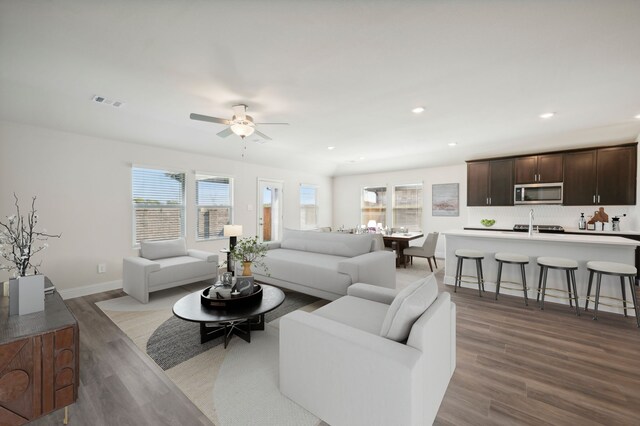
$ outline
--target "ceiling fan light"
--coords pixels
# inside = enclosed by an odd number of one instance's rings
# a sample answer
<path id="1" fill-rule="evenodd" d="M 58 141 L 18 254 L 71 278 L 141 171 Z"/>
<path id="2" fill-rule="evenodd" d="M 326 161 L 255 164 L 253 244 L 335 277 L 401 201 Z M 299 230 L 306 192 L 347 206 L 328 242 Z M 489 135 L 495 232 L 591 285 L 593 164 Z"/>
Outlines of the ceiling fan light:
<path id="1" fill-rule="evenodd" d="M 233 133 L 243 138 L 247 137 L 254 133 L 255 129 L 254 123 L 249 121 L 236 121 L 231 124 L 230 127 Z"/>

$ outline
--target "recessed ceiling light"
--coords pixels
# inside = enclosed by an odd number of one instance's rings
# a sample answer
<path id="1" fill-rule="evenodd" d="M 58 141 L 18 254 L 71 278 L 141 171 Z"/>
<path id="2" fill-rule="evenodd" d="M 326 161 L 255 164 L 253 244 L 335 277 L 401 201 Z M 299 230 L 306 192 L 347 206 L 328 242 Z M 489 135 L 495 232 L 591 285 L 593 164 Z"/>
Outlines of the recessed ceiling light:
<path id="1" fill-rule="evenodd" d="M 418 114 L 424 112 L 425 108 L 423 107 L 417 107 L 413 109 L 412 108 L 412 112 L 416 114 Z"/>
<path id="2" fill-rule="evenodd" d="M 555 112 L 548 112 L 540 115 L 539 117 L 543 119 L 547 119 L 551 118 L 555 116 Z"/>
<path id="3" fill-rule="evenodd" d="M 457 143 L 455 142 L 451 142 L 447 144 L 449 145 L 447 146 L 453 147 L 457 145 Z"/>
<path id="4" fill-rule="evenodd" d="M 334 150 L 335 148 L 335 146 L 328 146 L 327 149 L 330 150 Z"/>
<path id="5" fill-rule="evenodd" d="M 366 158 L 364 157 L 359 157 L 359 160 L 363 160 Z"/>
<path id="6" fill-rule="evenodd" d="M 640 119 L 640 114 L 639 114 L 635 116 L 635 119 Z"/>

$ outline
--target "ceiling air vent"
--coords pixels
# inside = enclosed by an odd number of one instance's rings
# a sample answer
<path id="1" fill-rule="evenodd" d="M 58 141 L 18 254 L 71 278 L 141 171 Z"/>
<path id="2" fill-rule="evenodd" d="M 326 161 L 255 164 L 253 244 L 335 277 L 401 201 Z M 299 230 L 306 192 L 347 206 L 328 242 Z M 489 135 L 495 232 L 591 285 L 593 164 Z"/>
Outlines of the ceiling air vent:
<path id="1" fill-rule="evenodd" d="M 95 102 L 98 103 L 105 105 L 108 105 L 117 108 L 122 107 L 125 103 L 121 101 L 112 100 L 102 96 L 96 95 L 91 99 Z"/>

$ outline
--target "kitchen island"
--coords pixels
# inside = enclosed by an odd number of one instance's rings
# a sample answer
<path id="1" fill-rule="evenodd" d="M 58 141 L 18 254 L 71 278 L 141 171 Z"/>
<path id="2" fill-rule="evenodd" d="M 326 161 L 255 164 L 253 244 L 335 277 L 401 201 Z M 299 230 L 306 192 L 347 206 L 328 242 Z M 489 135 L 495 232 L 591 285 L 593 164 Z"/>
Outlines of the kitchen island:
<path id="1" fill-rule="evenodd" d="M 535 260 L 540 256 L 562 257 L 577 260 L 579 268 L 576 272 L 576 281 L 580 307 L 584 308 L 589 275 L 585 264 L 592 260 L 617 262 L 635 265 L 635 250 L 640 242 L 616 236 L 604 235 L 533 234 L 530 238 L 528 233 L 504 231 L 464 230 L 453 230 L 444 232 L 446 248 L 444 284 L 453 285 L 457 260 L 454 252 L 458 249 L 471 249 L 485 252 L 483 266 L 486 292 L 483 297 L 495 297 L 495 285 L 497 273 L 497 263 L 494 256 L 498 252 L 506 252 L 522 254 L 530 257 L 530 262 L 526 267 L 526 277 L 530 302 L 535 302 L 540 269 Z M 621 289 L 618 277 L 603 276 L 601 296 L 621 298 Z M 547 288 L 567 289 L 564 272 L 556 270 L 549 270 L 547 280 Z M 504 265 L 501 282 L 511 281 L 520 282 L 520 269 L 510 265 Z M 463 275 L 475 276 L 475 262 L 464 262 Z M 554 297 L 548 292 L 544 301 L 567 304 L 569 300 Z M 622 309 L 601 304 L 599 310 L 613 312 L 622 314 Z M 507 289 L 501 285 L 501 293 L 523 297 L 523 292 Z M 477 283 L 463 281 L 462 286 L 477 289 Z"/>

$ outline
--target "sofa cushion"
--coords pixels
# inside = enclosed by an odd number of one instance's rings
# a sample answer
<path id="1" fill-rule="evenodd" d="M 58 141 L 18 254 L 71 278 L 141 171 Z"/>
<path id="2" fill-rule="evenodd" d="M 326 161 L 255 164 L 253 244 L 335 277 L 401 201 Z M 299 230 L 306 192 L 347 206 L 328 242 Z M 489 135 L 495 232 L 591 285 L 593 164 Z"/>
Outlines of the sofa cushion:
<path id="1" fill-rule="evenodd" d="M 140 244 L 140 255 L 146 259 L 153 260 L 181 256 L 187 256 L 187 250 L 184 238 L 177 238 L 179 239 L 156 241 L 142 241 Z"/>
<path id="2" fill-rule="evenodd" d="M 199 277 L 211 274 L 217 272 L 217 264 L 214 262 L 209 262 L 189 256 L 174 257 L 155 260 L 160 266 L 160 270 L 149 273 L 149 286 L 152 287 Z"/>
<path id="3" fill-rule="evenodd" d="M 348 286 L 352 284 L 350 276 L 338 272 L 338 263 L 345 258 L 325 254 L 285 249 L 275 249 L 267 252 L 264 262 L 268 267 L 270 277 L 280 280 L 299 284 L 304 286 L 344 295 Z M 254 265 L 255 274 L 267 275 L 263 269 Z"/>
<path id="4" fill-rule="evenodd" d="M 367 332 L 378 335 L 387 312 L 389 308 L 389 305 L 352 296 L 344 296 L 312 312 L 312 313 L 361 330 Z"/>
<path id="5" fill-rule="evenodd" d="M 286 249 L 326 254 L 330 255 L 348 257 L 355 257 L 370 252 L 372 247 L 372 234 L 364 234 L 356 235 L 352 234 L 330 233 L 284 229 L 281 248 Z"/>
<path id="6" fill-rule="evenodd" d="M 401 342 L 405 341 L 408 337 L 414 323 L 427 309 L 437 297 L 438 293 L 437 283 L 433 275 L 429 275 L 428 277 L 414 282 L 398 293 L 389 308 L 381 328 L 380 335 L 389 339 Z"/>

